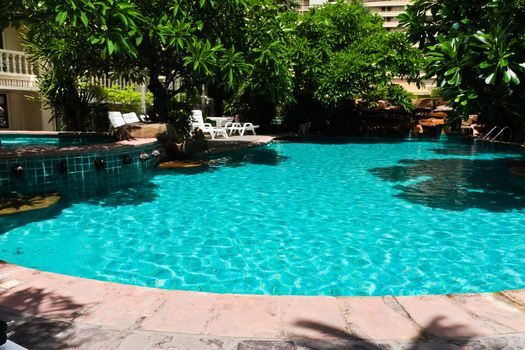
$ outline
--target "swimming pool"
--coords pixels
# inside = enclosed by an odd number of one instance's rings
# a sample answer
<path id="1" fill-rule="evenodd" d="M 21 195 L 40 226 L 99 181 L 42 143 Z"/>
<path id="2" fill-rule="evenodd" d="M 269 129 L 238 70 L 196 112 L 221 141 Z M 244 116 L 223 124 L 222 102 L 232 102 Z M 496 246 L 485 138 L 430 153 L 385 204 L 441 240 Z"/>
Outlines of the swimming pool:
<path id="1" fill-rule="evenodd" d="M 107 143 L 115 141 L 113 137 L 108 135 L 104 135 L 84 133 L 74 134 L 76 133 L 53 133 L 57 135 L 52 135 L 52 133 L 39 135 L 37 134 L 27 135 L 16 133 L 4 133 L 0 132 L 0 141 L 2 148 L 10 150 L 12 149 L 24 147 L 65 147 L 79 145 L 85 145 L 101 143 Z"/>
<path id="2" fill-rule="evenodd" d="M 310 295 L 405 295 L 495 291 L 525 287 L 525 185 L 507 172 L 508 160 L 524 157 L 519 149 L 447 142 L 345 141 L 329 143 L 277 143 L 254 151 L 237 153 L 215 160 L 208 168 L 179 171 L 159 171 L 150 182 L 93 199 L 63 203 L 58 207 L 27 215 L 0 218 L 0 258 L 9 262 L 48 271 L 103 280 L 161 288 L 214 292 Z"/>

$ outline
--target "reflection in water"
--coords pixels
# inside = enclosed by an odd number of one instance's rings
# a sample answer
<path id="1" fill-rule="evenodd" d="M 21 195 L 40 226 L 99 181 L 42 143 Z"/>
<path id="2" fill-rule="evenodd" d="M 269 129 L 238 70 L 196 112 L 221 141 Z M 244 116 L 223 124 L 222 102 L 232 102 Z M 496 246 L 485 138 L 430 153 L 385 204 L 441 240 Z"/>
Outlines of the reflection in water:
<path id="1" fill-rule="evenodd" d="M 274 149 L 259 149 L 255 151 L 239 152 L 230 154 L 228 157 L 221 158 L 216 160 L 215 163 L 223 166 L 236 167 L 248 164 L 276 166 L 284 161 L 289 158 L 282 155 Z"/>
<path id="2" fill-rule="evenodd" d="M 153 202 L 157 197 L 156 190 L 158 186 L 150 182 L 147 182 L 140 185 L 125 188 L 91 198 L 83 198 L 76 195 L 69 196 L 64 196 L 59 202 L 51 207 L 7 216 L 0 216 L 0 235 L 16 228 L 24 226 L 30 223 L 54 219 L 61 215 L 63 210 L 68 208 L 77 203 L 84 203 L 95 206 L 110 207 L 117 207 L 131 205 L 136 206 L 145 203 Z"/>
<path id="3" fill-rule="evenodd" d="M 6 216 L 0 216 L 0 235 L 4 234 L 18 227 L 20 227 L 30 223 L 35 222 L 46 220 L 58 217 L 62 212 L 63 209 L 70 205 L 67 200 L 61 199 L 58 203 L 47 208 L 40 209 Z"/>
<path id="4" fill-rule="evenodd" d="M 156 184 L 149 182 L 148 182 L 131 187 L 124 188 L 113 192 L 88 199 L 80 200 L 82 202 L 92 205 L 97 205 L 109 207 L 116 207 L 128 205 L 138 205 L 145 203 L 153 202 L 158 196 L 156 191 L 158 186 Z"/>
<path id="5" fill-rule="evenodd" d="M 483 154 L 516 154 L 517 149 L 502 145 L 490 143 L 469 143 L 467 144 L 449 144 L 436 148 L 431 149 L 434 153 L 442 155 L 467 156 L 473 156 Z"/>
<path id="6" fill-rule="evenodd" d="M 477 208 L 493 212 L 501 212 L 513 210 L 525 210 L 525 186 L 518 181 L 513 181 L 512 175 L 508 173 L 509 158 L 504 158 L 488 160 L 478 160 L 455 158 L 449 159 L 411 160 L 400 161 L 402 165 L 373 169 L 369 171 L 383 180 L 398 183 L 396 187 L 400 192 L 397 197 L 411 202 L 429 207 L 458 211 Z"/>
<path id="7" fill-rule="evenodd" d="M 209 163 L 203 166 L 191 168 L 163 169 L 159 169 L 159 173 L 169 174 L 178 173 L 186 175 L 195 175 L 207 172 L 212 172 L 218 170 L 223 167 L 227 167 L 236 168 L 250 164 L 257 165 L 277 166 L 288 159 L 288 157 L 281 154 L 277 151 L 273 149 L 259 148 L 258 149 L 241 151 L 230 153 L 222 157 L 210 159 Z"/>

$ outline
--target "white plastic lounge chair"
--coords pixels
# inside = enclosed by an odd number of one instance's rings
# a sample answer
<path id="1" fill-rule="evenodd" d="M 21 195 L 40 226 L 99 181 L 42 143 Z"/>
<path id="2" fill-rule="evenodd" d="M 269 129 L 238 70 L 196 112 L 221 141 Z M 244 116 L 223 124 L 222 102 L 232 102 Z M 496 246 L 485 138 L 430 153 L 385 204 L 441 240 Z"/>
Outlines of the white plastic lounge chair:
<path id="1" fill-rule="evenodd" d="M 256 135 L 255 129 L 259 127 L 259 125 L 253 125 L 253 123 L 248 122 L 243 124 L 243 129 L 241 132 L 241 136 L 243 136 L 245 132 L 250 131 L 254 134 L 252 135 Z"/>
<path id="2" fill-rule="evenodd" d="M 138 116 L 140 117 L 139 118 L 141 122 L 146 123 L 151 123 L 151 119 L 148 115 L 144 115 L 142 114 Z"/>
<path id="3" fill-rule="evenodd" d="M 206 133 L 210 134 L 212 139 L 216 138 L 215 137 L 215 132 L 213 126 L 209 123 L 204 123 L 202 113 L 202 111 L 198 110 L 192 110 L 191 120 L 192 124 L 192 129 L 198 128 L 202 130 L 204 134 L 205 133 Z"/>
<path id="4" fill-rule="evenodd" d="M 108 111 L 108 117 L 110 124 L 110 130 L 116 129 L 126 125 L 126 123 L 121 113 L 121 112 L 114 111 L 110 111 L 109 113 Z"/>
<path id="5" fill-rule="evenodd" d="M 126 123 L 127 124 L 137 124 L 141 122 L 139 118 L 135 112 L 129 112 L 131 113 L 125 113 L 121 115 Z"/>
<path id="6" fill-rule="evenodd" d="M 234 133 L 238 133 L 240 136 L 242 131 L 243 132 L 244 129 L 241 123 L 229 122 L 227 122 L 224 127 L 227 131 L 230 136 L 234 134 Z"/>

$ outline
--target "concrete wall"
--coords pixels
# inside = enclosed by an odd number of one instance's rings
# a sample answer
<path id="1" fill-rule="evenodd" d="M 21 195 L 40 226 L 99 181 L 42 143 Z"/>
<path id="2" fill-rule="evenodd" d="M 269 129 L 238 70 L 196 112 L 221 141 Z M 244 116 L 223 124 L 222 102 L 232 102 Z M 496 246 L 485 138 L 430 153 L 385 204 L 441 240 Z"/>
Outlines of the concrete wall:
<path id="1" fill-rule="evenodd" d="M 18 30 L 12 27 L 5 28 L 2 34 L 3 36 L 4 49 L 8 50 L 19 51 L 23 51 L 23 48 L 20 42 L 21 42 Z"/>
<path id="2" fill-rule="evenodd" d="M 7 102 L 9 125 L 8 130 L 38 130 L 51 131 L 55 129 L 53 123 L 49 123 L 50 111 L 43 111 L 40 103 L 28 99 L 27 96 L 37 97 L 38 93 L 24 84 L 18 85 L 15 83 L 18 81 L 24 82 L 34 78 L 26 73 L 20 75 L 9 72 L 3 75 L 0 71 L 0 76 L 10 82 L 14 80 L 15 84 L 7 83 L 0 86 L 0 94 L 7 94 Z M 3 49 L 13 51 L 23 51 L 19 31 L 17 28 L 9 27 L 2 31 Z"/>
<path id="3" fill-rule="evenodd" d="M 0 93 L 4 93 L 7 94 L 8 105 L 9 125 L 8 130 L 37 130 L 53 131 L 54 127 L 53 123 L 49 121 L 50 115 L 50 111 L 42 111 L 40 102 L 30 101 L 26 96 L 31 96 L 36 97 L 38 93 L 25 91 L 0 91 Z"/>

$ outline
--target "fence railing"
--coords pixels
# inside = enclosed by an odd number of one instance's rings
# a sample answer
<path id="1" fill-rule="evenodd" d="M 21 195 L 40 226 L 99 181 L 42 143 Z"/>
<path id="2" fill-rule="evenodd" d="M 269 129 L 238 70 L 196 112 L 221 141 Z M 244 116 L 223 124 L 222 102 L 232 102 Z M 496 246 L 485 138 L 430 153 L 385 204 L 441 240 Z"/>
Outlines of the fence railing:
<path id="1" fill-rule="evenodd" d="M 128 86 L 136 86 L 136 84 L 126 79 L 109 75 L 104 74 L 99 76 L 94 76 L 89 79 L 89 83 L 93 85 L 98 85 L 106 87 L 112 87 L 116 85 L 120 87 L 119 88 L 123 89 L 127 87 Z"/>
<path id="2" fill-rule="evenodd" d="M 25 53 L 20 51 L 16 51 L 0 49 L 0 74 L 2 73 L 11 75 L 35 75 L 35 71 L 34 66 Z"/>

